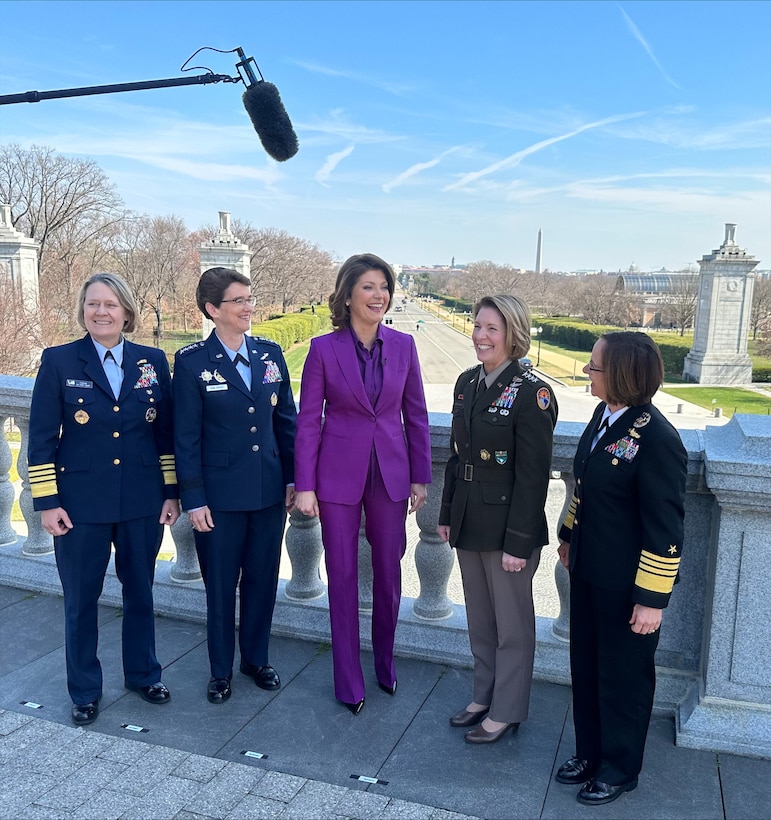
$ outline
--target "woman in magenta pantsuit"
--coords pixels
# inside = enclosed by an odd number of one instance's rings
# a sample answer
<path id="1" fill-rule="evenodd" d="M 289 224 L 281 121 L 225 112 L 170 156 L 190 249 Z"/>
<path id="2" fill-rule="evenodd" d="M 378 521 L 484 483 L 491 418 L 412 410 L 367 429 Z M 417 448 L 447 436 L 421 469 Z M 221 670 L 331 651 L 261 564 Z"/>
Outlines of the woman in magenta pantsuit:
<path id="1" fill-rule="evenodd" d="M 373 588 L 372 640 L 378 686 L 394 695 L 397 685 L 393 648 L 401 591 L 400 561 L 406 548 L 405 524 L 408 499 L 412 513 L 424 505 L 431 476 L 431 454 L 427 412 L 416 349 L 412 337 L 380 324 L 393 298 L 395 279 L 390 266 L 374 254 L 358 254 L 343 263 L 329 301 L 334 332 L 313 339 L 303 372 L 295 451 L 295 505 L 303 514 L 320 516 L 327 572 L 336 698 L 357 715 L 364 704 L 365 686 L 360 660 L 358 605 L 358 541 L 362 507 L 366 517 L 366 536 L 372 548 Z"/>

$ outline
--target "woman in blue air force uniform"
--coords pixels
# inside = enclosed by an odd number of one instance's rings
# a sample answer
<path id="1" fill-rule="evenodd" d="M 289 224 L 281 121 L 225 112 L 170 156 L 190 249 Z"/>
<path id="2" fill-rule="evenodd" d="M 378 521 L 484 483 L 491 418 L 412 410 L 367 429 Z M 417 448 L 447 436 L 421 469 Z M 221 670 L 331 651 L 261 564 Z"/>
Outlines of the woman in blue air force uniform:
<path id="1" fill-rule="evenodd" d="M 78 295 L 78 322 L 88 333 L 83 339 L 45 350 L 34 388 L 30 414 L 29 477 L 35 510 L 41 511 L 42 525 L 54 537 L 55 557 L 64 592 L 66 660 L 68 689 L 73 702 L 72 719 L 79 726 L 96 720 L 102 691 L 102 671 L 97 655 L 97 606 L 113 544 L 115 548 L 115 569 L 123 587 L 123 667 L 126 687 L 136 691 L 148 702 L 160 704 L 170 699 L 155 652 L 152 586 L 156 559 L 162 537 L 162 524 L 172 525 L 180 515 L 174 467 L 170 372 L 162 351 L 132 343 L 122 336 L 134 329 L 138 309 L 127 284 L 117 275 L 99 272 L 85 282 Z"/>
<path id="2" fill-rule="evenodd" d="M 207 596 L 207 634 L 211 673 L 206 696 L 211 703 L 223 703 L 230 697 L 235 647 L 235 615 L 236 587 L 240 590 L 239 648 L 240 670 L 264 690 L 280 688 L 279 675 L 269 663 L 268 648 L 277 584 L 280 553 L 287 510 L 292 508 L 294 439 L 296 414 L 288 372 L 280 346 L 271 340 L 249 336 L 253 306 L 248 277 L 227 268 L 211 268 L 201 275 L 196 294 L 198 308 L 215 323 L 215 331 L 204 341 L 189 345 L 176 353 L 174 374 L 175 416 L 175 445 L 182 506 L 189 513 Z"/>

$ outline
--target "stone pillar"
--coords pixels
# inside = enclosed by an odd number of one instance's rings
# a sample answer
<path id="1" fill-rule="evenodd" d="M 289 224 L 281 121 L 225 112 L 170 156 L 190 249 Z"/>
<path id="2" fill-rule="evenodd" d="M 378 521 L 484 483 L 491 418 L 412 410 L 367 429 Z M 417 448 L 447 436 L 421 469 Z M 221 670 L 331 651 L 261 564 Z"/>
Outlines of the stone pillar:
<path id="1" fill-rule="evenodd" d="M 708 619 L 703 639 L 702 677 L 700 689 L 679 705 L 677 716 L 677 744 L 686 747 L 771 758 L 771 593 L 771 417 L 736 415 L 725 427 L 707 427 L 705 431 L 705 476 L 707 486 L 717 499 L 718 509 L 713 521 L 711 550 L 705 571 L 708 575 L 707 603 Z"/>
<path id="2" fill-rule="evenodd" d="M 305 601 L 317 599 L 324 595 L 325 588 L 320 576 L 319 568 L 323 549 L 319 518 L 315 516 L 306 516 L 294 509 L 289 515 L 289 526 L 286 531 L 285 538 L 286 549 L 292 567 L 291 578 L 285 588 L 285 596 L 291 600 Z"/>
<path id="3" fill-rule="evenodd" d="M 219 212 L 219 229 L 216 235 L 199 246 L 200 264 L 201 273 L 212 267 L 224 267 L 236 270 L 251 280 L 250 263 L 252 253 L 247 245 L 243 244 L 231 231 L 231 214 L 227 212 Z M 203 317 L 202 339 L 208 337 L 214 327 L 211 321 Z"/>
<path id="4" fill-rule="evenodd" d="M 38 341 L 39 335 L 38 317 L 40 312 L 39 307 L 38 259 L 39 243 L 15 229 L 12 223 L 10 205 L 0 203 L 0 280 L 4 286 L 3 291 L 4 298 L 18 298 L 27 317 L 28 331 L 28 348 L 27 361 L 19 361 L 18 371 L 35 372 L 41 351 Z"/>
<path id="5" fill-rule="evenodd" d="M 700 277 L 693 346 L 685 358 L 684 376 L 691 381 L 713 384 L 749 384 L 752 380 L 752 365 L 747 349 L 755 274 L 754 270 L 758 263 L 735 243 L 736 224 L 726 223 L 724 242 L 720 247 L 700 260 Z"/>

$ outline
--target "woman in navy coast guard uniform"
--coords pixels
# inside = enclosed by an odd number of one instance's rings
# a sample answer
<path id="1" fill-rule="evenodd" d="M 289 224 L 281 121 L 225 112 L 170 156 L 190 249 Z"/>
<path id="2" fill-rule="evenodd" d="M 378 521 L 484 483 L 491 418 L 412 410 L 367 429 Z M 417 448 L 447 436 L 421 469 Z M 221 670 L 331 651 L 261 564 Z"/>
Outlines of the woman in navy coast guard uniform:
<path id="1" fill-rule="evenodd" d="M 292 508 L 294 439 L 296 413 L 288 372 L 280 346 L 271 340 L 249 336 L 254 302 L 248 277 L 226 268 L 211 268 L 201 275 L 196 294 L 198 307 L 216 326 L 207 340 L 187 346 L 176 353 L 174 374 L 175 416 L 175 447 L 182 505 L 189 514 L 207 596 L 207 633 L 211 675 L 206 694 L 211 703 L 223 703 L 230 697 L 235 647 L 235 600 L 240 578 L 240 670 L 264 690 L 280 688 L 279 675 L 269 663 L 268 649 L 286 512 Z"/>
<path id="2" fill-rule="evenodd" d="M 66 655 L 68 690 L 73 701 L 72 720 L 81 726 L 97 719 L 102 689 L 102 671 L 97 655 L 97 606 L 113 544 L 116 573 L 123 585 L 123 666 L 126 686 L 154 705 L 168 702 L 171 694 L 161 681 L 161 666 L 156 657 L 152 589 L 155 563 L 162 537 L 162 524 L 172 525 L 180 515 L 174 466 L 170 377 L 167 361 L 160 350 L 131 343 L 122 336 L 134 330 L 138 310 L 127 284 L 115 274 L 99 273 L 86 280 L 78 296 L 78 321 L 88 334 L 81 340 L 45 350 L 34 388 L 30 414 L 29 477 L 35 510 L 40 510 L 44 529 L 54 536 L 55 556 L 64 594 Z"/>
<path id="3" fill-rule="evenodd" d="M 473 700 L 450 719 L 451 726 L 468 728 L 464 740 L 478 744 L 495 742 L 527 718 L 535 650 L 535 620 L 531 583 L 548 537 L 544 506 L 548 489 L 557 403 L 548 385 L 521 366 L 518 360 L 530 347 L 530 313 L 522 301 L 513 295 L 484 296 L 474 307 L 473 344 L 481 364 L 463 373 L 455 385 L 451 438 L 452 455 L 447 463 L 438 534 L 456 548 L 464 587 L 470 644 L 474 658 Z"/>
<path id="4" fill-rule="evenodd" d="M 687 455 L 677 431 L 650 402 L 663 381 L 664 369 L 659 349 L 644 332 L 616 332 L 603 335 L 595 344 L 584 372 L 589 376 L 592 394 L 602 399 L 578 445 L 574 466 L 576 490 L 560 531 L 559 559 L 570 571 L 570 646 L 576 752 L 556 773 L 557 782 L 582 786 L 577 796 L 580 803 L 591 805 L 607 803 L 637 786 L 655 692 L 655 657 L 663 609 L 667 606 L 678 572 L 682 549 Z"/>

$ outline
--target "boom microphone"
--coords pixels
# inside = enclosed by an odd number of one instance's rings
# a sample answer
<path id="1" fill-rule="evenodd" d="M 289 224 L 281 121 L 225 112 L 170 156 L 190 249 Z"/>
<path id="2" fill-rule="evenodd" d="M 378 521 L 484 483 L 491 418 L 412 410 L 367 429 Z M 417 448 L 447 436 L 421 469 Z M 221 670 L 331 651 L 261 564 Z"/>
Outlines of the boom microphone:
<path id="1" fill-rule="evenodd" d="M 247 88 L 242 97 L 245 108 L 266 152 L 276 161 L 283 162 L 295 155 L 299 149 L 298 140 L 276 86 L 265 81 L 260 73 L 259 81 L 254 70 L 256 66 L 252 57 L 246 57 L 241 47 L 235 49 L 240 59 L 236 66 L 243 81 Z"/>
<path id="2" fill-rule="evenodd" d="M 294 156 L 299 150 L 298 140 L 277 88 L 274 84 L 262 80 L 248 86 L 242 97 L 245 108 L 266 152 L 277 161 L 282 162 Z"/>

